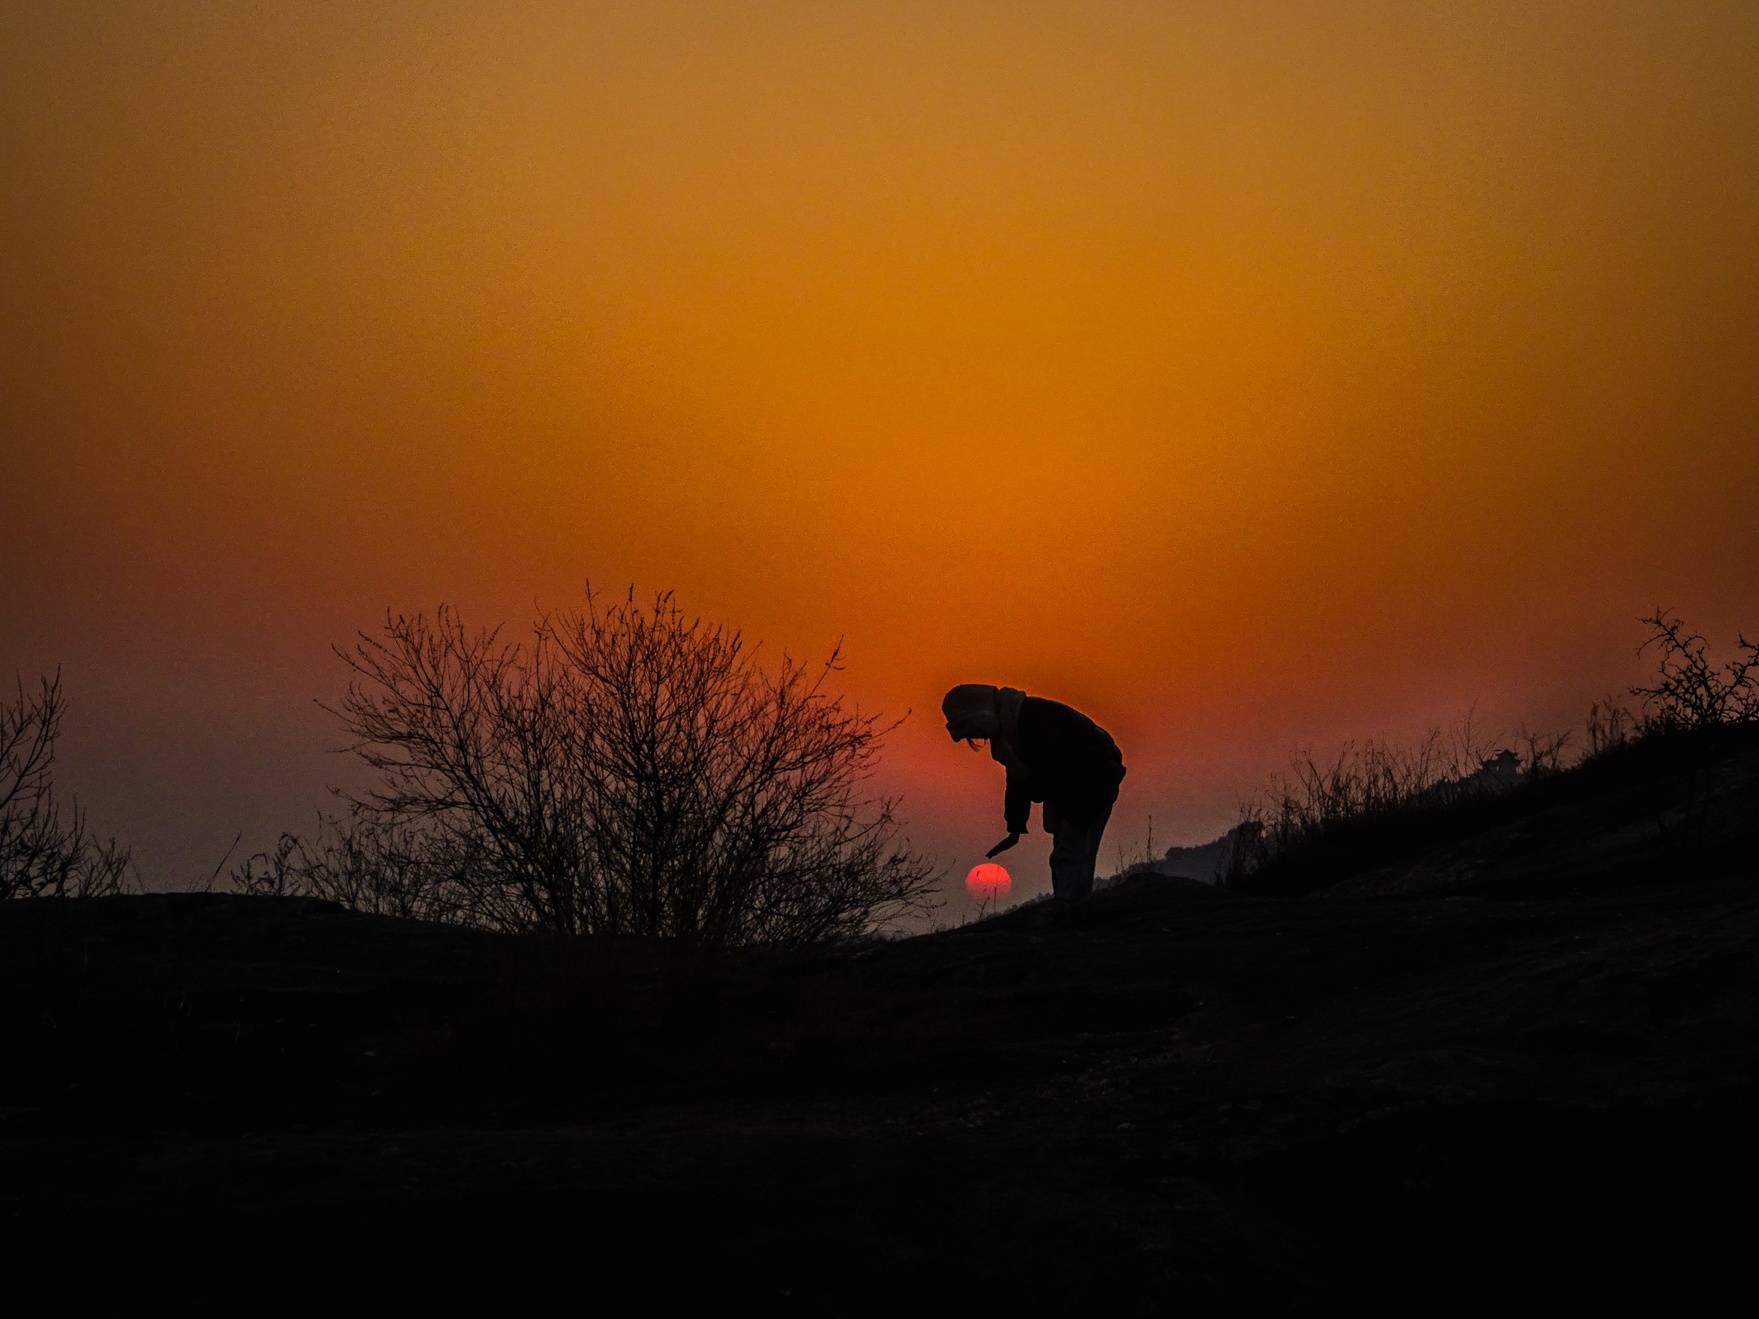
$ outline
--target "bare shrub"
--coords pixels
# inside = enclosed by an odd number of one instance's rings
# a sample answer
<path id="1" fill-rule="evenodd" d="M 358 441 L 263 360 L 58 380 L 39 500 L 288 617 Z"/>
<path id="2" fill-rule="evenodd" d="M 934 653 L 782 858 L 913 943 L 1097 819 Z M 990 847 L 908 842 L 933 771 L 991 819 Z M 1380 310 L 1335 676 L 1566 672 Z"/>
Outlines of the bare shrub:
<path id="1" fill-rule="evenodd" d="M 1332 758 L 1322 761 L 1305 751 L 1294 760 L 1291 775 L 1275 780 L 1265 796 L 1244 806 L 1222 873 L 1222 883 L 1245 887 L 1274 869 L 1304 868 L 1316 876 L 1346 872 L 1378 862 L 1423 838 L 1435 820 L 1465 803 L 1496 797 L 1517 785 L 1560 771 L 1570 742 L 1569 734 L 1522 733 L 1525 755 L 1508 749 L 1491 754 L 1495 745 L 1468 715 L 1450 736 L 1437 729 L 1410 750 L 1380 742 L 1348 743 Z"/>
<path id="2" fill-rule="evenodd" d="M 427 840 L 393 828 L 374 828 L 357 818 L 320 815 L 317 832 L 309 836 L 282 833 L 274 850 L 254 855 L 231 874 L 234 891 L 255 895 L 317 897 L 372 914 L 491 925 L 468 909 L 469 886 L 447 881 Z"/>
<path id="3" fill-rule="evenodd" d="M 1393 811 L 1419 801 L 1449 800 L 1483 790 L 1489 783 L 1482 777 L 1491 761 L 1490 747 L 1468 718 L 1451 738 L 1435 728 L 1414 749 L 1405 750 L 1382 742 L 1347 743 L 1331 761 L 1317 761 L 1309 751 L 1295 758 L 1292 778 L 1279 779 L 1272 787 L 1265 819 L 1272 838 L 1310 832 L 1338 822 Z"/>
<path id="4" fill-rule="evenodd" d="M 1519 738 L 1523 751 L 1520 757 L 1521 772 L 1529 777 L 1541 777 L 1558 773 L 1567 767 L 1565 762 L 1573 741 L 1570 732 L 1537 732 L 1523 728 Z"/>
<path id="5" fill-rule="evenodd" d="M 1639 653 L 1653 649 L 1657 657 L 1656 684 L 1649 687 L 1632 687 L 1631 692 L 1643 702 L 1645 733 L 1714 727 L 1759 719 L 1759 642 L 1749 642 L 1743 634 L 1737 640 L 1742 657 L 1717 667 L 1710 663 L 1706 639 L 1692 631 L 1668 610 L 1659 609 L 1641 621 L 1651 630 Z"/>
<path id="6" fill-rule="evenodd" d="M 1610 695 L 1600 701 L 1592 704 L 1586 721 L 1587 753 L 1588 758 L 1598 757 L 1630 744 L 1641 734 L 1641 719 Z"/>
<path id="7" fill-rule="evenodd" d="M 1127 853 L 1121 839 L 1116 845 L 1117 867 L 1112 878 L 1122 878 L 1133 872 L 1151 868 L 1159 858 L 1154 846 L 1153 815 L 1149 814 L 1147 818 L 1146 841 L 1137 848 Z"/>
<path id="8" fill-rule="evenodd" d="M 1674 748 L 1662 761 L 1684 786 L 1684 801 L 1669 807 L 1684 824 L 1662 822 L 1663 831 L 1688 836 L 1716 791 L 1717 767 L 1727 754 L 1726 738 L 1670 738 L 1665 735 L 1759 722 L 1759 644 L 1738 637 L 1739 657 L 1718 667 L 1710 662 L 1706 640 L 1660 608 L 1643 620 L 1650 632 L 1638 653 L 1656 653 L 1656 683 L 1630 689 L 1643 705 L 1638 715 L 1611 696 L 1592 705 L 1587 718 L 1585 756 L 1573 756 L 1570 734 L 1522 732 L 1516 742 L 1522 750 L 1487 755 L 1491 745 L 1474 735 L 1470 718 L 1450 741 L 1434 732 L 1412 752 L 1377 743 L 1348 744 L 1330 761 L 1304 754 L 1295 761 L 1292 776 L 1276 781 L 1265 797 L 1242 808 L 1242 823 L 1255 828 L 1229 856 L 1224 883 L 1319 886 L 1331 879 L 1424 847 L 1441 831 L 1484 818 L 1488 805 L 1475 804 L 1512 786 L 1555 776 L 1574 765 L 1658 738 Z"/>
<path id="9" fill-rule="evenodd" d="M 309 840 L 285 838 L 274 853 L 255 856 L 234 877 L 246 891 L 306 892 L 360 907 L 513 930 L 642 935 L 713 945 L 824 940 L 861 934 L 879 921 L 926 907 L 936 879 L 932 867 L 897 841 L 895 802 L 863 793 L 891 724 L 846 707 L 824 686 L 839 657 L 811 667 L 785 656 L 768 671 L 747 651 L 740 633 L 686 618 L 669 593 L 644 610 L 631 596 L 607 608 L 589 593 L 584 611 L 540 616 L 527 644 L 504 642 L 496 630 L 469 630 L 453 612 L 393 618 L 342 656 L 353 676 L 337 712 L 377 782 Z"/>
<path id="10" fill-rule="evenodd" d="M 0 707 L 0 898 L 47 896 L 101 896 L 126 890 L 130 854 L 113 840 L 100 841 L 88 835 L 86 816 L 75 801 L 63 812 L 54 799 L 52 772 L 64 705 L 59 672 L 42 680 L 36 694 L 27 693 L 21 678 L 16 680 L 16 697 Z"/>

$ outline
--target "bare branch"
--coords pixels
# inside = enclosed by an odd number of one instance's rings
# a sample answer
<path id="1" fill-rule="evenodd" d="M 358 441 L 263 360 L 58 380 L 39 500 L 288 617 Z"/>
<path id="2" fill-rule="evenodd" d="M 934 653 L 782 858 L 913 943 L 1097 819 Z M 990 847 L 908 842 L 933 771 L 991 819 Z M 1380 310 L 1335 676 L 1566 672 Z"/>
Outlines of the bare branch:
<path id="1" fill-rule="evenodd" d="M 75 801 L 65 812 L 56 804 L 51 775 L 64 704 L 59 671 L 42 679 L 37 693 L 28 695 L 21 678 L 15 678 L 16 699 L 0 707 L 0 898 L 47 896 L 100 896 L 125 889 L 130 863 L 128 851 L 113 840 L 100 841 L 88 836 L 87 816 Z"/>
<path id="2" fill-rule="evenodd" d="M 1654 650 L 1658 659 L 1655 685 L 1630 689 L 1644 704 L 1644 732 L 1715 727 L 1759 718 L 1759 649 L 1742 635 L 1738 643 L 1743 657 L 1716 668 L 1709 660 L 1707 641 L 1667 610 L 1659 608 L 1641 621 L 1651 630 L 1638 654 Z"/>

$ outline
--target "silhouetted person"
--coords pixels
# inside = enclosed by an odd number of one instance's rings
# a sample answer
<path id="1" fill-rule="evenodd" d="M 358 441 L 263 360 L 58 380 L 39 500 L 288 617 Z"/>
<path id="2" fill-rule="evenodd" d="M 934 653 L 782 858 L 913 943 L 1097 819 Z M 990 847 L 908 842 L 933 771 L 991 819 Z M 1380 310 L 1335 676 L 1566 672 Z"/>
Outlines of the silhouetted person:
<path id="1" fill-rule="evenodd" d="M 1058 898 L 1077 899 L 1091 894 L 1100 841 L 1125 772 L 1120 750 L 1109 734 L 1083 714 L 1061 703 L 1027 696 L 1019 689 L 964 683 L 948 692 L 941 705 L 949 734 L 956 741 L 987 740 L 992 757 L 1007 769 L 1004 811 L 1008 836 L 987 853 L 990 858 L 1015 845 L 1025 832 L 1032 802 L 1043 802 L 1042 824 L 1054 839 L 1050 860 L 1054 893 Z"/>

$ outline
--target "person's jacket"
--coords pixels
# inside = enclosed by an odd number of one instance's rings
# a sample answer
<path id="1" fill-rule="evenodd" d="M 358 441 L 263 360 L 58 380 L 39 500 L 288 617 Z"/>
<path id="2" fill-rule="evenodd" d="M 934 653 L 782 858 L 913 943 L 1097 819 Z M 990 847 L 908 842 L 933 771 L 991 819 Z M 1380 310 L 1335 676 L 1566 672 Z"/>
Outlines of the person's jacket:
<path id="1" fill-rule="evenodd" d="M 1081 826 L 1092 823 L 1114 804 L 1125 769 L 1119 748 L 1108 733 L 1083 714 L 1059 702 L 1027 696 L 1019 708 L 1013 763 L 1006 762 L 1005 820 L 1010 833 L 1025 832 L 1032 802 L 1044 802 L 1047 816 Z"/>

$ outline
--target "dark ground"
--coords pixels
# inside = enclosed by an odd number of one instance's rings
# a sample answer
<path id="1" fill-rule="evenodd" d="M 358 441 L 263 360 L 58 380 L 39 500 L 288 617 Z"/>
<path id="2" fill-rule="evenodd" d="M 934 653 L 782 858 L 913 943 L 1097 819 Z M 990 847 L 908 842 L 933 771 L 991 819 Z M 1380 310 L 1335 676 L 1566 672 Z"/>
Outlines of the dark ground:
<path id="1" fill-rule="evenodd" d="M 0 904 L 0 984 L 8 1006 L 0 1046 L 0 1226 L 10 1247 L 126 1240 L 184 1260 L 247 1260 L 288 1287 L 366 1270 L 384 1279 L 500 1276 L 506 1295 L 543 1278 L 567 1279 L 577 1295 L 757 1299 L 778 1313 L 893 1309 L 1165 1311 L 1243 1302 L 1296 1308 L 1339 1301 L 1408 1308 L 1653 1299 L 1679 1308 L 1746 1281 L 1759 1049 L 1759 754 L 1750 739 L 1709 756 L 1625 758 L 1538 785 L 1404 858 L 1302 899 L 1232 896 L 1186 880 L 1139 878 L 1071 910 L 1048 902 L 948 933 L 825 955 L 708 957 L 637 944 L 556 943 L 361 916 L 310 901 L 181 895 Z"/>

